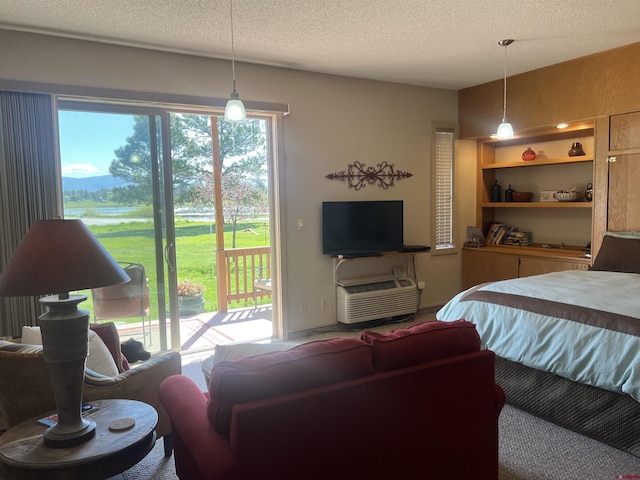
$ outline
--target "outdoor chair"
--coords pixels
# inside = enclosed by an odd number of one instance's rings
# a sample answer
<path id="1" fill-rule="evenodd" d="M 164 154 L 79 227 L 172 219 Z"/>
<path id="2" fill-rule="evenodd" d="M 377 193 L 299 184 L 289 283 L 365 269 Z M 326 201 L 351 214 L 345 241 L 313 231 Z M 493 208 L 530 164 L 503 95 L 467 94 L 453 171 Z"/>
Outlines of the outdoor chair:
<path id="1" fill-rule="evenodd" d="M 144 266 L 138 263 L 128 262 L 118 262 L 130 278 L 130 281 L 117 285 L 92 289 L 92 296 L 95 321 L 140 317 L 142 326 L 142 340 L 145 346 L 151 345 L 151 328 L 149 288 Z M 149 340 L 147 345 L 147 336 Z"/>
<path id="2" fill-rule="evenodd" d="M 257 308 L 258 291 L 260 290 L 269 292 L 269 295 L 272 291 L 272 284 L 270 272 L 270 266 L 256 267 L 256 274 L 253 285 L 253 294 L 254 308 Z"/>

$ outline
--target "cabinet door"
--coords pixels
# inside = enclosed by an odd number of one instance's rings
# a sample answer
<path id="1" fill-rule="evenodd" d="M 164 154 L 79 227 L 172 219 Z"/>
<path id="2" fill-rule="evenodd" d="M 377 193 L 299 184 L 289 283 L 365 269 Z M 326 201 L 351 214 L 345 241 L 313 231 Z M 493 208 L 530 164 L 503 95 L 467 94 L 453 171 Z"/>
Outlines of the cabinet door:
<path id="1" fill-rule="evenodd" d="M 484 251 L 481 249 L 464 249 L 462 257 L 463 273 L 463 288 L 466 289 L 477 284 L 514 278 L 518 277 L 518 257 L 515 255 L 497 253 Z"/>
<path id="2" fill-rule="evenodd" d="M 613 115 L 610 117 L 609 150 L 614 151 L 618 151 L 636 149 L 640 149 L 640 112 L 626 113 L 628 114 Z"/>
<path id="3" fill-rule="evenodd" d="M 588 268 L 588 264 L 553 259 L 549 259 L 530 257 L 520 257 L 519 276 L 523 277 L 547 273 L 559 271 L 578 269 L 585 270 Z"/>
<path id="4" fill-rule="evenodd" d="M 607 230 L 615 231 L 640 230 L 640 188 L 638 188 L 638 179 L 640 179 L 640 154 L 617 154 L 616 161 L 609 164 L 609 184 L 607 208 Z"/>
<path id="5" fill-rule="evenodd" d="M 609 147 L 612 156 L 616 159 L 608 164 L 608 172 L 607 224 L 605 229 L 614 231 L 635 230 L 640 230 L 640 190 L 637 185 L 640 177 L 640 130 L 640 111 L 626 114 L 615 115 L 610 118 Z"/>

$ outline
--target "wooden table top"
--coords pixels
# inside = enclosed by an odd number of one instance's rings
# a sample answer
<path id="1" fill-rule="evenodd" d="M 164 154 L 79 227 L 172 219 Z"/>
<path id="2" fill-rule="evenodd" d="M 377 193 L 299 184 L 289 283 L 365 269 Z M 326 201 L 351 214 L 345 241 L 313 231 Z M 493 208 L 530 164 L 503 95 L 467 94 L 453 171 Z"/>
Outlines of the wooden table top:
<path id="1" fill-rule="evenodd" d="M 96 407 L 82 416 L 96 422 L 96 433 L 94 438 L 80 445 L 68 448 L 49 448 L 44 445 L 43 434 L 47 427 L 36 421 L 48 414 L 39 415 L 12 428 L 0 437 L 0 478 L 7 479 L 88 480 L 103 480 L 122 472 L 133 466 L 146 456 L 153 447 L 156 438 L 155 430 L 159 416 L 154 408 L 140 401 L 112 399 L 91 402 Z M 122 430 L 113 430 L 108 427 L 113 422 L 121 419 L 132 419 L 136 421 L 132 427 Z"/>

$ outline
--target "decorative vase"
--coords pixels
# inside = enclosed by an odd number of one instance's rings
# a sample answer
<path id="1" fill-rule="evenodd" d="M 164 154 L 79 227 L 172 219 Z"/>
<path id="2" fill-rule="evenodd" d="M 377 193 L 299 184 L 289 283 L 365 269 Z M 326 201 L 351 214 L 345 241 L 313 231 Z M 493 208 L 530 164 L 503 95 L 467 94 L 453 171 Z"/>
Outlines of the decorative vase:
<path id="1" fill-rule="evenodd" d="M 568 153 L 569 157 L 578 156 L 584 156 L 585 154 L 584 150 L 583 150 L 580 142 L 573 142 L 571 148 Z"/>
<path id="2" fill-rule="evenodd" d="M 200 294 L 195 296 L 179 296 L 179 312 L 180 316 L 196 315 L 204 312 L 204 308 L 205 302 L 203 295 Z"/>
<path id="3" fill-rule="evenodd" d="M 528 147 L 527 150 L 524 151 L 522 155 L 522 160 L 525 161 L 530 161 L 535 160 L 536 156 L 536 155 L 535 151 L 530 148 L 532 147 Z"/>
<path id="4" fill-rule="evenodd" d="M 593 187 L 592 183 L 588 183 L 586 186 L 585 195 L 585 199 L 589 202 L 591 202 L 593 199 Z"/>
<path id="5" fill-rule="evenodd" d="M 496 179 L 494 184 L 491 188 L 490 195 L 490 201 L 493 202 L 500 202 L 501 200 L 501 188 Z"/>
<path id="6" fill-rule="evenodd" d="M 511 188 L 511 184 L 509 184 L 509 188 L 505 190 L 505 202 L 513 202 L 513 193 L 515 191 Z"/>

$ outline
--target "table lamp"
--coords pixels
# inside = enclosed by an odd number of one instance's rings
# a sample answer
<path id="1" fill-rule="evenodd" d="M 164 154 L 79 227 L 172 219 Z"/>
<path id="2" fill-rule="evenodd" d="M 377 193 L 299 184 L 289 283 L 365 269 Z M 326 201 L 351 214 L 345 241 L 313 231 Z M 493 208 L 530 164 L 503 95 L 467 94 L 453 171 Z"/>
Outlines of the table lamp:
<path id="1" fill-rule="evenodd" d="M 64 448 L 84 443 L 95 436 L 95 422 L 83 418 L 81 414 L 85 364 L 88 351 L 89 312 L 76 307 L 81 302 L 87 300 L 86 295 L 68 295 L 72 291 L 114 285 L 128 281 L 129 277 L 80 220 L 41 220 L 35 221 L 0 274 L 0 296 L 50 295 L 41 298 L 40 303 L 48 308 L 39 318 L 44 358 L 47 364 L 52 385 L 58 417 L 58 423 L 44 432 L 44 445 L 53 448 Z"/>

